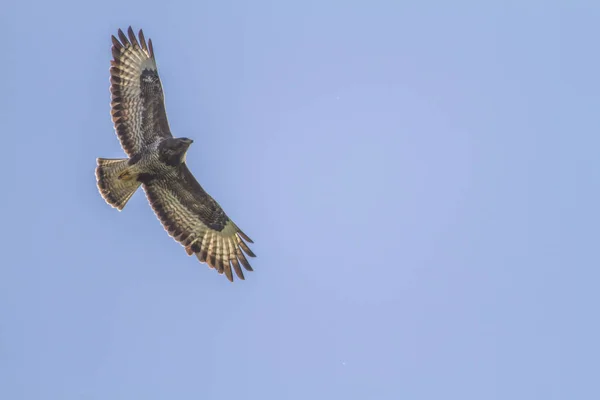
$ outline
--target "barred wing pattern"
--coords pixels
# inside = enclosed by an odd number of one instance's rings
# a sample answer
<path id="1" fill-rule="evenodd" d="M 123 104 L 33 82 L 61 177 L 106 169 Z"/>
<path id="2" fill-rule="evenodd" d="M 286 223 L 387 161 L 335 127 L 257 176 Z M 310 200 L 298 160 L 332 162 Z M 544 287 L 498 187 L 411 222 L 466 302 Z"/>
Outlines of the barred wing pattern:
<path id="1" fill-rule="evenodd" d="M 240 264 L 248 271 L 253 271 L 244 253 L 251 257 L 256 257 L 244 241 L 254 243 L 251 239 L 240 230 L 228 217 L 219 205 L 200 185 L 184 163 L 179 167 L 177 178 L 152 180 L 142 186 L 145 191 L 150 204 L 167 232 L 176 240 L 184 246 L 188 255 L 194 254 L 201 262 L 205 262 L 212 268 L 216 269 L 219 274 L 225 274 L 229 281 L 233 281 L 232 267 L 239 279 L 244 280 L 244 276 Z"/>
<path id="2" fill-rule="evenodd" d="M 139 33 L 139 42 L 130 26 L 129 27 L 127 36 L 119 29 L 118 33 L 119 39 L 112 35 L 112 53 L 114 58 L 111 62 L 110 75 L 112 100 L 111 105 L 111 114 L 117 135 L 125 152 L 130 157 L 140 152 L 142 148 L 161 137 L 165 138 L 172 137 L 167 118 L 162 87 L 154 57 L 154 52 L 151 39 L 147 44 L 141 29 Z"/>

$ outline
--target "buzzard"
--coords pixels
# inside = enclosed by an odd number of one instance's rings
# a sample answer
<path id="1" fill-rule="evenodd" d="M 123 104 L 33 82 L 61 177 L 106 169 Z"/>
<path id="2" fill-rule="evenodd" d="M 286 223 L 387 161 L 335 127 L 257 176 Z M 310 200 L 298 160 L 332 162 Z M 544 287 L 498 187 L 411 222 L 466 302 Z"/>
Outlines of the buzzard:
<path id="1" fill-rule="evenodd" d="M 245 279 L 240 264 L 248 271 L 253 270 L 244 254 L 256 257 L 245 242 L 254 243 L 226 214 L 217 202 L 198 183 L 186 164 L 186 153 L 193 141 L 187 138 L 174 138 L 170 130 L 166 114 L 164 95 L 156 64 L 152 41 L 147 42 L 141 29 L 138 34 L 139 42 L 130 26 L 126 35 L 119 28 L 118 37 L 112 36 L 112 56 L 110 72 L 111 114 L 116 133 L 123 149 L 129 158 L 117 159 L 98 158 L 96 170 L 97 185 L 100 193 L 108 204 L 121 211 L 138 188 L 142 186 L 152 208 L 165 229 L 174 239 L 184 246 L 188 255 L 195 254 L 199 261 L 206 263 L 220 274 L 225 274 L 229 281 L 233 282 L 232 268 L 240 280 Z"/>

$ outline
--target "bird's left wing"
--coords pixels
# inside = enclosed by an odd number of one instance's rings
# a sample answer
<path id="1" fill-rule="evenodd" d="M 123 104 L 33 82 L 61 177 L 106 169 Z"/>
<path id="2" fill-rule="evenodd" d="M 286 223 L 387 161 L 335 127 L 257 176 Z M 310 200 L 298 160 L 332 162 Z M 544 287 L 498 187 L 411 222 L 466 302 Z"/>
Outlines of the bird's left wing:
<path id="1" fill-rule="evenodd" d="M 141 29 L 139 33 L 139 42 L 130 26 L 126 36 L 119 28 L 118 39 L 112 35 L 112 48 L 113 60 L 111 60 L 110 76 L 112 100 L 111 105 L 111 113 L 116 132 L 124 150 L 130 157 L 140 152 L 142 148 L 160 137 L 172 138 L 166 114 L 164 95 L 155 60 L 154 52 L 151 39 L 147 44 Z"/>
<path id="2" fill-rule="evenodd" d="M 200 185 L 184 163 L 178 169 L 177 178 L 151 180 L 143 185 L 145 191 L 150 204 L 167 232 L 176 240 L 184 246 L 188 255 L 195 254 L 201 262 L 205 262 L 221 274 L 225 273 L 229 280 L 233 281 L 232 267 L 238 277 L 243 280 L 244 276 L 240 264 L 248 271 L 253 271 L 244 253 L 251 257 L 256 257 L 244 241 L 254 243 L 251 239 L 241 231 L 225 213 L 219 205 Z"/>

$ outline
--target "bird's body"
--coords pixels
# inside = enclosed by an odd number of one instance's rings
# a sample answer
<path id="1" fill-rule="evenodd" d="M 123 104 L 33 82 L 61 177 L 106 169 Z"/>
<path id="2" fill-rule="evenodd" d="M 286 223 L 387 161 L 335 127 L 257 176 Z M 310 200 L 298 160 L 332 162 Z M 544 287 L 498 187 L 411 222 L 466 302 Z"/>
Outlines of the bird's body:
<path id="1" fill-rule="evenodd" d="M 215 200 L 207 194 L 191 173 L 185 162 L 186 153 L 193 141 L 187 138 L 174 138 L 170 131 L 166 115 L 163 92 L 156 65 L 151 40 L 147 43 L 140 29 L 138 41 L 130 26 L 127 36 L 119 29 L 119 40 L 113 36 L 113 53 L 114 59 L 111 63 L 111 90 L 112 94 L 111 111 L 116 131 L 123 148 L 130 158 L 124 159 L 98 159 L 96 173 L 98 189 L 106 202 L 121 211 L 141 184 L 154 211 L 168 233 L 184 246 L 188 255 L 195 254 L 200 261 L 204 262 L 233 281 L 232 267 L 239 279 L 245 279 L 239 264 L 249 271 L 253 271 L 244 254 L 255 257 L 244 241 L 253 242 L 229 218 Z"/>
<path id="2" fill-rule="evenodd" d="M 157 138 L 156 140 L 140 150 L 135 156 L 128 159 L 128 170 L 126 171 L 139 178 L 137 180 L 143 184 L 147 184 L 157 180 L 162 180 L 177 179 L 179 170 L 184 161 L 186 151 L 193 142 L 192 140 L 185 138 Z"/>

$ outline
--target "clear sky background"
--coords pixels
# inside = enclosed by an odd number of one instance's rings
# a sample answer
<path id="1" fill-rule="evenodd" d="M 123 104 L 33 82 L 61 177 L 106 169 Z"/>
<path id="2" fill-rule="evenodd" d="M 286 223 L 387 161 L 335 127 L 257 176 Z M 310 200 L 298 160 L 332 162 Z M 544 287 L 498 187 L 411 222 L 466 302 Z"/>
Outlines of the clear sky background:
<path id="1" fill-rule="evenodd" d="M 13 400 L 130 399 L 456 399 L 465 400 L 600 399 L 599 289 L 600 1 L 167 1 L 65 1 L 4 3 L 1 18 L 3 94 L 0 98 L 2 142 L 2 210 L 0 288 L 0 398 Z M 109 117 L 110 34 L 131 25 L 153 39 L 173 133 L 195 139 L 186 159 L 197 178 L 255 243 L 254 272 L 233 284 L 190 256 L 163 230 L 140 190 L 121 214 L 107 205 L 96 191 L 95 157 L 123 157 Z"/>

